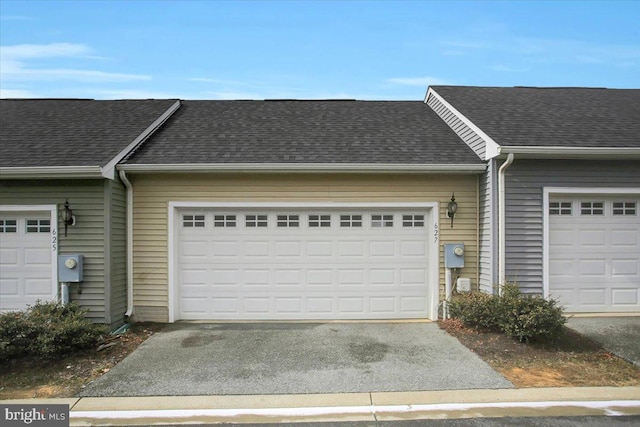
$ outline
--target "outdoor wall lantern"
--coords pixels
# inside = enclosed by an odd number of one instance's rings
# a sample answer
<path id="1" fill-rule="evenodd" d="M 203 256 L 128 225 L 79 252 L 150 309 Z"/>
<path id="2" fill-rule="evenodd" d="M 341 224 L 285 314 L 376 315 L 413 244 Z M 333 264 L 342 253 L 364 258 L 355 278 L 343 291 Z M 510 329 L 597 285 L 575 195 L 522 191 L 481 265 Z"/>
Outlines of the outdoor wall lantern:
<path id="1" fill-rule="evenodd" d="M 75 217 L 73 213 L 72 209 L 70 209 L 68 199 L 64 202 L 64 207 L 61 213 L 61 218 L 65 226 L 65 238 L 67 235 L 67 227 L 70 226 L 74 226 L 75 224 Z"/>
<path id="2" fill-rule="evenodd" d="M 451 228 L 453 228 L 454 217 L 458 206 L 455 200 L 455 194 L 452 194 L 451 201 L 448 203 L 447 208 L 447 216 L 452 219 L 451 220 Z"/>

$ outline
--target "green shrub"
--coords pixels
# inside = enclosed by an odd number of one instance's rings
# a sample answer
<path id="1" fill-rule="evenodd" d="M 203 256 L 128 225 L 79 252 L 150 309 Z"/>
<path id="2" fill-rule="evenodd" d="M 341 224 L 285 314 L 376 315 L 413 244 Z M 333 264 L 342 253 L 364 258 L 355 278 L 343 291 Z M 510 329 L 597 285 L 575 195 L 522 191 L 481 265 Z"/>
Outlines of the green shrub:
<path id="1" fill-rule="evenodd" d="M 460 319 L 467 326 L 479 329 L 498 330 L 521 342 L 553 340 L 557 338 L 567 320 L 562 315 L 562 310 L 554 299 L 545 299 L 538 296 L 524 295 L 516 285 L 504 285 L 501 296 L 478 293 L 474 293 L 457 296 L 449 305 L 449 312 L 452 317 Z"/>
<path id="2" fill-rule="evenodd" d="M 465 326 L 481 329 L 498 330 L 501 320 L 497 315 L 497 304 L 498 300 L 492 295 L 477 292 L 479 293 L 470 293 L 458 295 L 448 305 L 450 316 L 461 320 Z"/>
<path id="3" fill-rule="evenodd" d="M 562 316 L 562 309 L 554 299 L 545 299 L 536 295 L 523 295 L 516 285 L 504 285 L 500 302 L 502 315 L 501 316 L 500 329 L 507 335 L 521 342 L 536 341 L 549 341 L 554 340 L 560 335 L 563 326 L 568 320 Z"/>
<path id="4" fill-rule="evenodd" d="M 75 351 L 94 346 L 106 331 L 104 326 L 93 323 L 85 317 L 87 310 L 80 307 L 77 303 L 73 302 L 66 306 L 55 302 L 39 302 L 22 312 L 11 312 L 0 315 L 0 360 L 5 361 L 24 356 L 33 356 L 38 358 L 49 359 Z"/>

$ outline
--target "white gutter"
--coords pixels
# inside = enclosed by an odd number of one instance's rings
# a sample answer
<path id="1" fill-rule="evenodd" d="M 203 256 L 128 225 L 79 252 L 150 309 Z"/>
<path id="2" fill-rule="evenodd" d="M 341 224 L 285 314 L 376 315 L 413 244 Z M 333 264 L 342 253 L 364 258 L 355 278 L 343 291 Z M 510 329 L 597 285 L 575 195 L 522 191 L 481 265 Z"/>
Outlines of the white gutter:
<path id="1" fill-rule="evenodd" d="M 103 177 L 114 180 L 115 175 L 115 168 L 118 163 L 158 128 L 181 106 L 180 100 L 178 100 L 173 104 L 126 147 L 122 150 L 101 169 L 102 175 Z"/>
<path id="2" fill-rule="evenodd" d="M 46 166 L 44 167 L 0 167 L 0 178 L 5 179 L 19 179 L 42 178 L 103 178 L 102 169 L 98 166 Z"/>
<path id="3" fill-rule="evenodd" d="M 301 163 L 190 163 L 188 164 L 124 164 L 118 165 L 117 169 L 132 172 L 254 172 L 299 172 L 303 173 L 316 172 L 340 172 L 383 173 L 404 172 L 427 173 L 480 173 L 486 171 L 486 164 L 452 164 L 448 165 L 438 164 L 377 164 Z"/>
<path id="4" fill-rule="evenodd" d="M 134 309 L 133 298 L 133 188 L 126 175 L 125 171 L 119 171 L 119 175 L 126 188 L 127 205 L 126 207 L 127 235 L 126 239 L 127 245 L 126 265 L 127 271 L 127 310 L 124 317 L 130 318 L 133 314 Z"/>
<path id="5" fill-rule="evenodd" d="M 502 289 L 505 284 L 506 276 L 506 247 L 506 212 L 505 189 L 505 175 L 506 169 L 510 166 L 514 159 L 514 153 L 510 152 L 504 164 L 499 168 L 498 177 L 498 191 L 499 195 L 498 204 L 498 228 L 499 240 L 498 244 L 499 256 L 498 264 L 499 270 L 499 293 L 502 294 Z"/>
<path id="6" fill-rule="evenodd" d="M 560 156 L 573 156 L 579 158 L 597 157 L 597 159 L 607 158 L 619 158 L 623 159 L 630 158 L 640 158 L 640 147 L 626 148 L 612 148 L 590 147 L 572 147 L 574 148 L 553 146 L 549 147 L 537 146 L 502 146 L 498 148 L 496 156 L 502 154 L 511 153 L 521 155 L 527 155 L 537 158 L 556 158 Z"/>

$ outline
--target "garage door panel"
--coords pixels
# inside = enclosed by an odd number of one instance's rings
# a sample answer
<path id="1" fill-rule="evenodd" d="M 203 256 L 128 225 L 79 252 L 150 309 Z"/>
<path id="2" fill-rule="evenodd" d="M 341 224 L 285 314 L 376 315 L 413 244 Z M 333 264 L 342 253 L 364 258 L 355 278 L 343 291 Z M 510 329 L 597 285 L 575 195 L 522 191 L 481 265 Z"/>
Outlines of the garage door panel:
<path id="1" fill-rule="evenodd" d="M 621 276 L 627 276 L 638 279 L 640 280 L 640 262 L 636 259 L 613 259 L 612 262 L 612 276 L 620 277 Z"/>
<path id="2" fill-rule="evenodd" d="M 603 248 L 606 244 L 606 231 L 602 229 L 582 229 L 579 233 L 579 241 L 580 245 L 584 248 Z"/>
<path id="3" fill-rule="evenodd" d="M 640 290 L 632 288 L 627 289 L 614 289 L 612 292 L 612 303 L 616 305 L 628 305 L 632 306 L 636 305 L 640 303 Z"/>
<path id="4" fill-rule="evenodd" d="M 575 207 L 581 206 L 581 201 L 590 199 L 582 194 L 572 196 L 558 196 L 557 200 L 573 205 L 573 212 L 566 215 L 549 215 L 549 287 L 551 296 L 557 298 L 564 305 L 567 312 L 640 312 L 640 303 L 637 298 L 640 293 L 640 218 L 636 211 L 629 210 L 623 215 L 621 210 L 614 214 L 613 205 L 621 196 L 598 196 L 598 200 L 603 200 L 602 213 L 598 215 L 583 214 L 582 210 Z M 640 206 L 640 198 L 635 204 Z"/>

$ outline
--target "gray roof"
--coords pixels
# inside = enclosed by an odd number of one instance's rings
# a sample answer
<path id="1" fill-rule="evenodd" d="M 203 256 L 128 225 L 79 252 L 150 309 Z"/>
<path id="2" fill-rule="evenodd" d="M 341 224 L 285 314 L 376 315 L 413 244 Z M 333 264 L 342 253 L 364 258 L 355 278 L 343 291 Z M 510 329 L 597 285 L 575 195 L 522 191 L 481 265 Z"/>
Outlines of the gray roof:
<path id="1" fill-rule="evenodd" d="M 131 164 L 174 164 L 239 163 L 390 164 L 480 164 L 483 163 L 423 101 L 284 100 L 262 101 L 183 101 L 180 109 L 124 163 Z"/>
<path id="2" fill-rule="evenodd" d="M 561 88 L 493 87 L 474 87 L 433 86 L 431 87 L 448 102 L 500 145 L 507 146 L 545 146 L 566 147 L 635 148 L 640 147 L 640 89 Z"/>
<path id="3" fill-rule="evenodd" d="M 104 166 L 131 143 L 148 127 L 166 111 L 177 100 L 119 100 L 115 101 L 67 99 L 2 99 L 0 103 L 0 167 L 84 166 Z"/>

